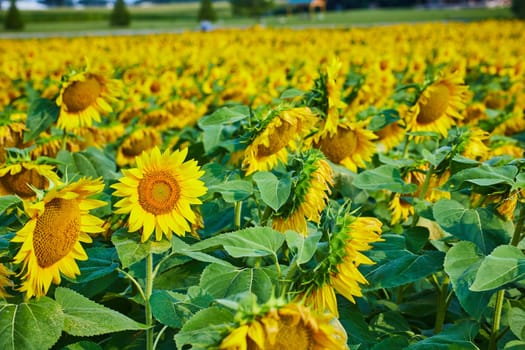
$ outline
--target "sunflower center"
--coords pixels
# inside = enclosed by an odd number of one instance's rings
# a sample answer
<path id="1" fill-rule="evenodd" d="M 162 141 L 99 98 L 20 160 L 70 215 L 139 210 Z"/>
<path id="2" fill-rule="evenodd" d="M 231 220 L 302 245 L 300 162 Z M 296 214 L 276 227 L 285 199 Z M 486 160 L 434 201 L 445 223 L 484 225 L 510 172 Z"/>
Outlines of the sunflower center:
<path id="1" fill-rule="evenodd" d="M 35 195 L 34 191 L 28 186 L 31 185 L 36 188 L 41 189 L 46 188 L 49 184 L 48 180 L 43 176 L 38 173 L 35 169 L 29 169 L 23 168 L 22 171 L 14 175 L 8 174 L 0 178 L 0 182 L 10 191 L 15 194 L 25 199 L 29 198 Z"/>
<path id="2" fill-rule="evenodd" d="M 148 173 L 140 180 L 138 188 L 139 202 L 144 210 L 155 215 L 160 215 L 168 213 L 172 211 L 178 203 L 180 196 L 180 187 L 178 182 L 172 174 L 166 171 L 158 171 L 156 172 Z"/>
<path id="3" fill-rule="evenodd" d="M 448 87 L 444 84 L 440 84 L 433 87 L 430 96 L 425 104 L 421 103 L 419 113 L 417 117 L 417 122 L 420 124 L 428 124 L 433 122 L 441 117 L 447 109 L 450 97 L 450 91 Z"/>
<path id="4" fill-rule="evenodd" d="M 353 154 L 356 150 L 358 141 L 357 137 L 353 131 L 349 129 L 338 128 L 336 135 L 326 137 L 321 139 L 315 146 L 323 152 L 328 159 L 335 163 L 339 163 L 344 159 Z"/>
<path id="5" fill-rule="evenodd" d="M 83 110 L 92 105 L 100 95 L 102 87 L 100 83 L 95 77 L 91 77 L 83 81 L 76 81 L 66 88 L 63 94 L 63 101 L 67 108 L 69 112 L 78 112 Z"/>
<path id="6" fill-rule="evenodd" d="M 37 220 L 33 235 L 33 246 L 38 265 L 43 268 L 49 267 L 59 261 L 70 253 L 78 239 L 81 222 L 81 215 L 78 201 L 59 198 L 55 198 L 46 204 L 43 214 Z"/>
<path id="7" fill-rule="evenodd" d="M 258 145 L 257 153 L 260 157 L 264 157 L 272 155 L 276 153 L 286 146 L 289 142 L 293 138 L 296 131 L 293 125 L 285 121 L 283 121 L 281 125 L 276 128 L 273 133 L 268 136 L 269 142 L 269 146 L 262 145 Z"/>

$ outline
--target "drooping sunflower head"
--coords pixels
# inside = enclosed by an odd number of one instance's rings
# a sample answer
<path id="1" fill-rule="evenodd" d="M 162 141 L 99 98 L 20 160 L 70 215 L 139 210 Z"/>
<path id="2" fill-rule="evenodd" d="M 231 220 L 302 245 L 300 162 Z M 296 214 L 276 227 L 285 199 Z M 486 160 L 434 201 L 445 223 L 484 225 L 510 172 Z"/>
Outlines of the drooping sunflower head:
<path id="1" fill-rule="evenodd" d="M 61 87 L 60 92 L 56 102 L 60 109 L 57 125 L 59 128 L 70 131 L 80 127 L 88 127 L 93 125 L 93 122 L 100 122 L 101 115 L 107 114 L 113 111 L 111 104 L 121 92 L 121 81 L 109 78 L 104 75 L 86 71 L 67 76 Z"/>
<path id="2" fill-rule="evenodd" d="M 357 122 L 353 123 L 347 122 L 345 123 L 340 123 L 335 134 L 321 133 L 315 136 L 313 146 L 322 151 L 329 160 L 337 164 L 341 164 L 350 170 L 356 172 L 358 168 L 366 168 L 365 162 L 370 161 L 376 152 L 376 147 L 373 141 L 378 137 L 371 131 L 366 129 L 366 122 Z"/>
<path id="3" fill-rule="evenodd" d="M 207 189 L 199 178 L 204 174 L 195 160 L 185 161 L 187 149 L 161 152 L 157 146 L 149 152 L 145 152 L 136 159 L 137 168 L 122 169 L 123 176 L 117 183 L 110 186 L 116 190 L 113 195 L 122 198 L 115 205 L 117 214 L 129 214 L 129 231 L 133 232 L 142 229 L 142 241 L 146 242 L 154 231 L 156 240 L 161 240 L 164 234 L 170 240 L 173 232 L 181 237 L 191 230 L 190 224 L 197 224 L 197 216 L 190 206 L 201 204 L 199 197 L 205 194 Z"/>
<path id="4" fill-rule="evenodd" d="M 24 202 L 25 211 L 29 219 L 22 229 L 18 231 L 12 242 L 23 243 L 13 260 L 17 264 L 22 264 L 22 270 L 20 274 L 23 281 L 19 290 L 26 293 L 26 298 L 46 295 L 52 283 L 60 284 L 61 274 L 74 279 L 80 272 L 75 260 L 87 260 L 87 256 L 80 242 L 88 243 L 92 241 L 89 234 L 103 231 L 103 220 L 90 214 L 90 210 L 106 205 L 105 201 L 90 198 L 103 191 L 104 185 L 102 179 L 94 180 L 84 178 L 75 182 L 55 187 L 45 193 L 44 197 L 35 203 Z"/>
<path id="5" fill-rule="evenodd" d="M 333 177 L 333 172 L 321 152 L 315 149 L 311 149 L 301 153 L 292 160 L 289 166 L 291 172 L 293 171 L 296 177 L 293 182 L 294 184 L 290 196 L 287 201 L 279 211 L 273 216 L 272 227 L 276 230 L 284 233 L 287 230 L 294 230 L 304 235 L 307 235 L 307 221 L 318 223 L 322 212 L 325 207 L 334 182 Z"/>
<path id="6" fill-rule="evenodd" d="M 391 212 L 391 224 L 394 225 L 398 223 L 405 222 L 410 217 L 414 214 L 415 210 L 411 202 L 409 197 L 402 197 L 400 193 L 396 193 L 392 198 L 389 203 L 389 209 Z"/>
<path id="7" fill-rule="evenodd" d="M 0 195 L 8 195 L 13 194 L 17 195 L 23 199 L 28 199 L 33 198 L 36 194 L 34 190 L 46 190 L 52 185 L 56 185 L 60 183 L 60 180 L 58 176 L 54 171 L 54 165 L 39 164 L 33 161 L 27 160 L 29 161 L 21 161 L 13 163 L 7 163 L 2 167 L 0 169 Z"/>
<path id="8" fill-rule="evenodd" d="M 23 148 L 23 133 L 25 129 L 25 125 L 26 113 L 4 113 L 0 112 L 0 163 L 3 163 L 6 159 L 6 148 L 14 147 L 19 148 Z"/>
<path id="9" fill-rule="evenodd" d="M 321 312 L 328 311 L 337 316 L 339 315 L 335 293 L 339 293 L 355 304 L 355 297 L 362 297 L 361 285 L 369 283 L 358 269 L 361 264 L 375 264 L 363 252 L 372 249 L 371 244 L 382 240 L 380 236 L 382 224 L 378 219 L 371 217 L 356 217 L 346 213 L 339 213 L 335 219 L 328 242 L 319 242 L 323 247 L 314 262 L 310 264 L 313 268 L 301 272 L 297 278 L 298 282 L 293 285 L 299 299 L 304 300 L 305 304 Z"/>
<path id="10" fill-rule="evenodd" d="M 249 145 L 244 151 L 245 156 L 242 164 L 246 171 L 246 175 L 250 175 L 256 171 L 265 171 L 273 169 L 280 161 L 286 164 L 288 157 L 288 149 L 295 149 L 297 146 L 297 141 L 301 139 L 305 134 L 309 132 L 317 120 L 315 116 L 309 108 L 303 107 L 298 107 L 276 111 L 272 111 L 262 122 L 262 126 L 259 132 L 257 132 Z"/>
<path id="11" fill-rule="evenodd" d="M 172 121 L 171 126 L 177 128 L 181 129 L 187 126 L 193 126 L 197 121 L 201 117 L 206 113 L 207 108 L 205 104 L 197 104 L 187 99 L 180 99 L 176 100 L 170 101 L 163 106 L 172 116 Z"/>
<path id="12" fill-rule="evenodd" d="M 465 106 L 471 95 L 459 71 L 444 73 L 436 78 L 433 82 L 425 86 L 421 92 L 415 104 L 409 110 L 406 116 L 407 131 L 414 132 L 435 132 L 439 134 L 443 137 L 446 137 L 450 128 L 463 118 L 460 112 Z M 415 136 L 414 141 L 419 142 L 424 140 L 425 136 Z"/>
<path id="13" fill-rule="evenodd" d="M 287 304 L 270 308 L 263 308 L 256 314 L 246 315 L 247 321 L 243 321 L 224 338 L 219 346 L 220 350 L 229 350 L 246 349 L 255 350 L 288 349 L 304 350 L 319 349 L 341 350 L 348 349 L 346 344 L 347 336 L 341 324 L 332 314 L 321 312 L 316 312 L 299 303 L 292 302 Z"/>
<path id="14" fill-rule="evenodd" d="M 0 299 L 4 299 L 10 296 L 6 290 L 7 287 L 13 287 L 14 285 L 13 281 L 10 278 L 11 275 L 13 275 L 13 272 L 7 268 L 4 264 L 0 263 Z"/>

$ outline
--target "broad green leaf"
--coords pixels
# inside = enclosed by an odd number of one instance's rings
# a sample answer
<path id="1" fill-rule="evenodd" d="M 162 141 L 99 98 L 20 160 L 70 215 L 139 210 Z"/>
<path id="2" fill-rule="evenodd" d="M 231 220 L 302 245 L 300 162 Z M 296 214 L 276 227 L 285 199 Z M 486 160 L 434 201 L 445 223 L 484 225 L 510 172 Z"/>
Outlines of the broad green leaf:
<path id="1" fill-rule="evenodd" d="M 348 300 L 344 299 L 338 304 L 340 316 L 339 320 L 345 329 L 348 336 L 348 344 L 372 344 L 376 342 L 376 338 L 371 331 L 368 323 L 365 319 L 365 316 L 356 304 L 350 303 Z"/>
<path id="2" fill-rule="evenodd" d="M 459 189 L 466 186 L 469 184 L 473 184 L 481 187 L 485 187 L 497 185 L 504 185 L 514 186 L 514 180 L 518 172 L 518 168 L 511 165 L 507 165 L 499 167 L 491 166 L 487 164 L 482 164 L 478 167 L 470 168 L 462 170 L 452 175 L 445 186 L 450 189 Z"/>
<path id="3" fill-rule="evenodd" d="M 191 345 L 190 349 L 201 350 L 207 350 L 221 341 L 222 335 L 227 329 L 228 326 L 233 323 L 233 314 L 226 309 L 219 307 L 211 307 L 197 312 L 193 317 L 186 322 L 179 333 L 174 337 L 178 349 L 186 348 L 185 345 Z"/>
<path id="4" fill-rule="evenodd" d="M 59 108 L 54 101 L 44 98 L 38 98 L 30 103 L 27 113 L 26 126 L 24 134 L 24 142 L 28 142 L 34 139 L 40 135 L 40 133 L 48 129 L 53 123 L 57 121 L 59 113 Z"/>
<path id="5" fill-rule="evenodd" d="M 504 350 L 521 350 L 525 349 L 525 341 L 517 340 L 512 340 L 505 344 Z"/>
<path id="6" fill-rule="evenodd" d="M 173 252 L 190 257 L 195 260 L 204 262 L 215 263 L 228 266 L 233 266 L 228 262 L 211 255 L 201 252 L 192 250 L 192 246 L 184 242 L 177 237 L 173 236 L 171 242 L 173 248 Z"/>
<path id="7" fill-rule="evenodd" d="M 55 298 L 62 308 L 64 315 L 64 331 L 74 336 L 91 336 L 116 332 L 127 330 L 139 330 L 146 329 L 147 326 L 137 322 L 118 312 L 96 303 L 72 290 L 62 287 L 58 287 L 55 292 Z"/>
<path id="8" fill-rule="evenodd" d="M 222 138 L 222 132 L 224 128 L 222 125 L 210 125 L 203 128 L 202 136 L 204 149 L 207 155 L 208 154 L 213 151 L 214 148 L 221 144 Z"/>
<path id="9" fill-rule="evenodd" d="M 253 227 L 242 230 L 225 233 L 210 238 L 192 245 L 191 250 L 196 251 L 219 246 L 223 246 L 228 253 L 234 257 L 253 257 L 275 255 L 277 251 L 282 245 L 285 239 L 283 234 L 268 227 Z"/>
<path id="10" fill-rule="evenodd" d="M 6 195 L 4 196 L 0 196 L 0 214 L 1 214 L 7 209 L 12 206 L 22 202 L 21 198 L 15 195 Z"/>
<path id="11" fill-rule="evenodd" d="M 497 288 L 509 283 L 520 280 L 525 278 L 525 256 L 519 248 L 509 245 L 504 245 L 498 247 L 488 256 L 483 260 L 478 270 L 474 281 L 471 287 L 471 291 L 483 291 Z"/>
<path id="12" fill-rule="evenodd" d="M 400 312 L 396 311 L 389 311 L 385 312 L 382 312 L 376 315 L 371 319 L 370 323 L 370 327 L 376 332 L 380 334 L 388 335 L 392 335 L 398 333 L 405 333 L 410 332 L 410 325 Z"/>
<path id="13" fill-rule="evenodd" d="M 423 251 L 418 254 L 413 253 L 407 249 L 405 237 L 400 235 L 386 234 L 382 237 L 385 241 L 375 243 L 373 249 L 369 251 L 367 255 L 377 264 L 373 265 L 361 265 L 358 269 L 362 272 L 369 283 L 364 289 L 373 290 L 394 287 L 416 281 L 442 269 L 444 257 L 444 253 L 437 251 Z"/>
<path id="14" fill-rule="evenodd" d="M 409 346 L 404 350 L 426 350 L 430 349 L 435 350 L 480 350 L 473 342 L 473 340 L 476 336 L 479 330 L 479 326 L 476 322 L 470 321 L 461 321 L 445 329 L 439 333 Z"/>
<path id="15" fill-rule="evenodd" d="M 123 268 L 129 267 L 145 258 L 150 252 L 159 254 L 169 249 L 171 245 L 168 241 L 164 239 L 160 241 L 152 241 L 151 239 L 143 243 L 140 241 L 141 239 L 140 233 L 135 232 L 133 233 L 129 233 L 125 230 L 118 230 L 112 235 L 111 239 L 116 249 Z"/>
<path id="16" fill-rule="evenodd" d="M 303 264 L 309 261 L 315 253 L 317 248 L 317 244 L 321 237 L 321 232 L 316 232 L 305 237 L 297 232 L 289 230 L 285 234 L 285 238 L 288 246 L 294 253 L 295 264 L 299 265 Z"/>
<path id="17" fill-rule="evenodd" d="M 456 244 L 447 252 L 444 265 L 445 271 L 449 276 L 452 283 L 453 289 L 463 309 L 474 318 L 479 319 L 482 315 L 493 293 L 491 292 L 475 292 L 470 290 L 470 288 L 482 261 L 483 255 L 474 243 L 467 241 L 461 241 Z"/>
<path id="18" fill-rule="evenodd" d="M 119 267 L 118 260 L 118 256 L 114 248 L 102 248 L 98 247 L 96 248 L 87 248 L 86 252 L 88 256 L 88 260 L 82 261 L 78 261 L 78 265 L 81 273 L 73 281 L 80 283 L 85 283 L 105 276 L 113 272 Z"/>
<path id="19" fill-rule="evenodd" d="M 440 200 L 434 204 L 433 209 L 434 218 L 443 229 L 452 234 L 459 239 L 474 242 L 484 254 L 487 254 L 499 245 L 508 243 L 510 239 L 510 233 L 513 228 L 512 222 L 505 222 L 488 209 L 484 208 L 469 209 L 464 207 L 462 204 L 454 200 Z"/>
<path id="20" fill-rule="evenodd" d="M 172 292 L 163 290 L 154 292 L 151 297 L 150 301 L 153 315 L 160 323 L 175 328 L 180 328 L 197 312 L 209 306 L 214 300 L 211 296 L 203 291 L 198 287 L 193 286 L 189 289 L 187 295 Z"/>
<path id="21" fill-rule="evenodd" d="M 282 92 L 281 96 L 280 94 L 280 99 L 293 99 L 293 98 L 302 96 L 306 93 L 305 92 L 299 89 L 295 88 L 291 88 Z"/>
<path id="22" fill-rule="evenodd" d="M 232 203 L 243 200 L 249 197 L 253 192 L 253 186 L 251 182 L 243 180 L 232 180 L 219 184 L 210 186 L 207 190 L 211 193 L 216 192 L 221 194 L 223 198 L 226 202 Z"/>
<path id="23" fill-rule="evenodd" d="M 277 283 L 277 273 L 272 268 L 241 268 L 231 267 L 215 264 L 211 264 L 202 273 L 200 286 L 215 298 L 225 298 L 242 293 L 250 292 L 257 296 L 260 302 L 265 302 L 271 297 L 274 287 Z"/>
<path id="24" fill-rule="evenodd" d="M 98 175 L 103 177 L 107 181 L 115 179 L 118 177 L 115 161 L 112 159 L 100 149 L 93 147 L 89 147 L 85 150 L 77 153 L 82 154 L 91 165 L 95 168 Z"/>
<path id="25" fill-rule="evenodd" d="M 64 323 L 64 314 L 59 304 L 50 298 L 43 296 L 38 299 L 34 299 L 20 304 L 9 304 L 0 302 L 0 349 L 7 350 L 43 350 L 50 349 L 57 341 L 61 335 Z"/>
<path id="26" fill-rule="evenodd" d="M 525 172 L 521 172 L 516 176 L 515 183 L 515 189 L 521 189 L 525 188 Z"/>
<path id="27" fill-rule="evenodd" d="M 510 328 L 513 334 L 519 338 L 520 340 L 525 341 L 525 312 L 522 308 L 516 307 L 512 307 L 509 313 L 509 322 Z"/>
<path id="28" fill-rule="evenodd" d="M 233 107 L 223 107 L 218 109 L 211 114 L 203 117 L 198 121 L 198 125 L 202 128 L 217 125 L 234 123 L 238 121 L 242 120 L 246 118 L 250 115 L 249 109 L 245 106 L 240 105 Z"/>
<path id="29" fill-rule="evenodd" d="M 404 233 L 406 237 L 406 242 L 407 248 L 411 251 L 415 253 L 419 253 L 421 249 L 425 246 L 428 241 L 429 237 L 429 231 L 427 227 L 422 227 L 416 226 L 418 227 L 410 227 L 405 229 Z"/>
<path id="30" fill-rule="evenodd" d="M 386 350 L 401 349 L 405 349 L 409 344 L 408 338 L 407 336 L 397 335 L 389 335 L 383 340 L 372 347 L 371 350 Z"/>
<path id="31" fill-rule="evenodd" d="M 253 177 L 260 191 L 262 200 L 276 212 L 282 205 L 286 203 L 291 191 L 291 177 L 285 177 L 279 178 L 270 172 L 258 172 L 253 175 Z"/>
<path id="32" fill-rule="evenodd" d="M 364 190 L 387 190 L 399 193 L 413 193 L 418 187 L 414 184 L 408 184 L 403 181 L 399 170 L 397 167 L 390 165 L 383 165 L 370 170 L 366 170 L 358 174 L 353 181 L 353 185 Z"/>

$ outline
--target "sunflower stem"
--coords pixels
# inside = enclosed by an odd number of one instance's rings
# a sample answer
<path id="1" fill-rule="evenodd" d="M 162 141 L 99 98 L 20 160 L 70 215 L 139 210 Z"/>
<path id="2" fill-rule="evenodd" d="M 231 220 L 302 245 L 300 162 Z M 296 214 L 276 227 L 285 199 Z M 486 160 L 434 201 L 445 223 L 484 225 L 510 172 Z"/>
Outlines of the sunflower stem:
<path id="1" fill-rule="evenodd" d="M 242 201 L 236 201 L 234 207 L 234 224 L 235 230 L 239 230 L 241 227 L 241 221 L 242 205 Z"/>
<path id="2" fill-rule="evenodd" d="M 434 167 L 430 166 L 427 172 L 423 183 L 421 189 L 420 193 L 418 197 L 419 200 L 423 200 L 428 190 L 429 183 L 434 171 Z M 413 216 L 413 218 L 411 226 L 414 227 L 416 226 L 418 221 L 419 221 L 419 215 L 416 211 Z"/>
<path id="3" fill-rule="evenodd" d="M 501 316 L 503 307 L 505 290 L 503 288 L 497 292 L 496 302 L 494 312 L 494 319 L 491 332 L 488 348 L 488 350 L 497 350 L 497 343 L 499 336 L 499 331 L 501 320 Z"/>
<path id="4" fill-rule="evenodd" d="M 135 278 L 127 272 L 121 269 L 118 269 L 118 271 L 122 273 L 134 284 L 145 303 L 146 299 L 146 296 L 145 296 L 143 288 L 141 286 Z"/>
<path id="5" fill-rule="evenodd" d="M 156 337 L 155 341 L 153 345 L 153 349 L 156 349 L 161 337 L 164 332 L 168 327 L 169 326 L 164 326 L 159 332 Z"/>
<path id="6" fill-rule="evenodd" d="M 153 338 L 154 334 L 152 313 L 151 309 L 150 300 L 152 294 L 153 284 L 153 255 L 151 252 L 147 255 L 146 264 L 146 271 L 145 306 L 145 311 L 146 325 L 149 327 L 146 331 L 146 350 L 153 350 Z"/>
<path id="7" fill-rule="evenodd" d="M 450 301 L 448 290 L 449 284 L 449 279 L 447 275 L 440 286 L 435 275 L 433 275 L 434 282 L 438 290 L 437 310 L 434 329 L 434 334 L 437 334 L 441 332 L 443 328 L 449 301 Z"/>
<path id="8" fill-rule="evenodd" d="M 516 224 L 515 228 L 511 242 L 511 245 L 516 246 L 518 245 L 521 239 L 524 228 L 525 222 L 525 205 L 522 205 L 521 209 L 520 210 L 518 220 Z"/>

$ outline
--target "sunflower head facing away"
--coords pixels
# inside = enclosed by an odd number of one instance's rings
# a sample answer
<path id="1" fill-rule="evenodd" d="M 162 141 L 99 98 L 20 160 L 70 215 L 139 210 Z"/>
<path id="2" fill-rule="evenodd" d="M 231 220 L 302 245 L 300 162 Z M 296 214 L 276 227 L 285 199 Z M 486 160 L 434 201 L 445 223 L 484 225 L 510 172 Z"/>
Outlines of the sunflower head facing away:
<path id="1" fill-rule="evenodd" d="M 102 74 L 98 74 L 86 71 L 70 75 L 62 85 L 56 103 L 60 109 L 57 126 L 62 129 L 69 131 L 82 127 L 88 127 L 92 126 L 94 121 L 99 122 L 101 116 L 113 111 L 111 104 L 120 93 L 121 87 L 120 81 L 108 78 Z"/>
<path id="2" fill-rule="evenodd" d="M 4 298 L 11 296 L 6 292 L 6 287 L 12 287 L 15 285 L 14 284 L 10 278 L 10 276 L 14 273 L 6 267 L 6 266 L 1 263 L 0 264 L 0 299 L 6 299 Z"/>
<path id="3" fill-rule="evenodd" d="M 103 221 L 89 213 L 90 210 L 106 205 L 105 201 L 89 198 L 103 191 L 104 185 L 102 179 L 94 180 L 83 178 L 76 182 L 63 185 L 49 190 L 42 199 L 32 204 L 25 202 L 25 211 L 29 219 L 22 229 L 18 231 L 12 242 L 23 243 L 13 260 L 17 264 L 22 264 L 22 284 L 19 291 L 26 292 L 26 298 L 46 295 L 51 284 L 59 284 L 61 280 L 61 273 L 70 278 L 75 278 L 80 272 L 75 260 L 87 260 L 87 256 L 80 242 L 88 243 L 92 241 L 89 234 L 103 231 L 102 227 Z"/>
<path id="4" fill-rule="evenodd" d="M 13 194 L 17 195 L 23 199 L 29 199 L 37 195 L 33 189 L 42 190 L 49 188 L 51 184 L 58 184 L 60 181 L 58 176 L 54 171 L 54 167 L 50 165 L 38 164 L 32 161 L 22 161 L 11 164 L 7 164 L 0 168 L 0 195 L 8 195 Z"/>
<path id="5" fill-rule="evenodd" d="M 292 302 L 284 305 L 265 309 L 258 313 L 246 316 L 247 321 L 243 321 L 222 340 L 219 349 L 224 350 L 235 350 L 239 349 L 262 350 L 289 349 L 301 350 L 322 349 L 339 350 L 348 349 L 346 344 L 347 336 L 342 326 L 334 316 L 328 313 L 318 313 L 301 304 Z"/>
<path id="6" fill-rule="evenodd" d="M 330 186 L 334 185 L 333 172 L 321 152 L 315 149 L 310 149 L 300 154 L 291 162 L 290 169 L 296 173 L 297 178 L 291 192 L 290 196 L 279 212 L 274 215 L 272 225 L 274 229 L 283 233 L 287 230 L 294 230 L 304 235 L 307 235 L 307 221 L 319 223 L 321 211 L 325 208 L 328 197 L 331 191 Z"/>
<path id="7" fill-rule="evenodd" d="M 174 232 L 181 237 L 191 230 L 190 224 L 196 223 L 197 217 L 190 205 L 202 204 L 198 198 L 206 193 L 207 189 L 199 178 L 204 174 L 195 160 L 185 161 L 188 149 L 161 152 L 157 146 L 151 152 L 145 152 L 136 159 L 137 168 L 122 169 L 123 177 L 115 184 L 110 186 L 116 190 L 112 195 L 123 198 L 115 204 L 117 214 L 129 214 L 129 231 L 133 232 L 142 229 L 142 242 L 147 241 L 154 231 L 156 240 L 161 240 L 164 233 L 169 240 Z"/>
<path id="8" fill-rule="evenodd" d="M 250 145 L 246 148 L 244 160 L 242 165 L 246 170 L 246 175 L 250 175 L 256 171 L 265 171 L 273 169 L 279 161 L 286 163 L 288 156 L 288 149 L 296 149 L 296 141 L 310 131 L 317 119 L 310 109 L 305 107 L 297 107 L 276 112 L 272 112 L 263 122 L 263 127 L 259 133 L 258 132 Z"/>
<path id="9" fill-rule="evenodd" d="M 462 119 L 460 112 L 465 107 L 467 102 L 471 95 L 459 71 L 444 73 L 423 89 L 414 105 L 406 112 L 406 119 L 407 131 L 412 132 L 435 132 L 439 134 L 443 137 L 446 137 L 450 128 L 455 125 L 457 121 Z M 416 136 L 414 141 L 421 142 L 425 138 L 421 136 Z"/>

